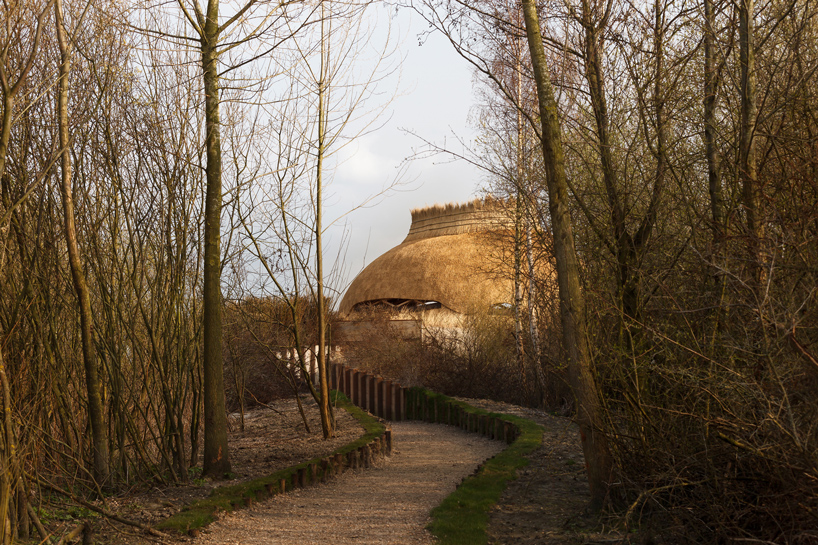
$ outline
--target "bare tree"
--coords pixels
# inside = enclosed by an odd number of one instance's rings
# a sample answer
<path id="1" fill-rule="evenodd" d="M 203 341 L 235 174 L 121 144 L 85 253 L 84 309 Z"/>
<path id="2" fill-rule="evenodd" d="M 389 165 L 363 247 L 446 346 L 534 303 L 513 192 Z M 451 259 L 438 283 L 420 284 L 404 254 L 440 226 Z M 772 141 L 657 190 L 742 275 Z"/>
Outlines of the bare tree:
<path id="1" fill-rule="evenodd" d="M 76 234 L 70 146 L 68 102 L 69 96 L 69 77 L 71 69 L 72 46 L 67 33 L 61 0 L 54 0 L 56 33 L 60 54 L 59 77 L 57 100 L 57 116 L 59 128 L 59 140 L 61 151 L 61 193 L 63 208 L 65 234 L 72 277 L 80 309 L 82 350 L 88 400 L 88 412 L 92 436 L 94 477 L 102 486 L 108 486 L 110 477 L 108 443 L 98 366 L 93 337 L 93 316 L 90 300 L 90 295 L 83 268 Z"/>
<path id="2" fill-rule="evenodd" d="M 224 393 L 222 335 L 222 295 L 221 291 L 222 247 L 221 243 L 223 195 L 222 128 L 221 107 L 223 88 L 220 80 L 227 72 L 252 63 L 269 55 L 286 36 L 274 36 L 277 22 L 295 15 L 288 12 L 290 4 L 267 0 L 250 0 L 238 6 L 223 21 L 220 14 L 220 1 L 210 0 L 204 5 L 197 0 L 178 0 L 177 4 L 186 28 L 178 33 L 170 32 L 160 24 L 159 29 L 144 29 L 150 34 L 157 35 L 183 47 L 195 47 L 200 55 L 202 84 L 204 95 L 205 148 L 206 152 L 204 210 L 203 326 L 204 338 L 203 364 L 204 368 L 204 473 L 218 478 L 230 473 Z M 240 59 L 232 61 L 226 69 L 223 58 L 228 52 L 240 54 Z M 247 48 L 254 41 L 257 47 Z"/>
<path id="3" fill-rule="evenodd" d="M 571 384 L 577 405 L 577 419 L 587 466 L 593 507 L 599 510 L 606 499 L 612 476 L 613 465 L 602 424 L 600 400 L 591 365 L 584 311 L 584 302 L 570 214 L 568 208 L 568 186 L 566 178 L 559 117 L 542 40 L 536 4 L 533 0 L 523 0 L 523 11 L 531 59 L 537 90 L 542 128 L 541 135 L 555 253 L 564 344 L 567 354 Z"/>

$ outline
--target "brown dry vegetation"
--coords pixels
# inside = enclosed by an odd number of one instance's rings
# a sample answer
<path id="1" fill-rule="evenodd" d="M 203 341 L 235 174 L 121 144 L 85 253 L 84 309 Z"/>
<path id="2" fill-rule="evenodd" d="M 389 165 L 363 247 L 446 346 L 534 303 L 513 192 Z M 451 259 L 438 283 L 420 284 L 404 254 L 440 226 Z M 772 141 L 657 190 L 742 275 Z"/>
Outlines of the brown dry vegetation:
<path id="1" fill-rule="evenodd" d="M 514 202 L 514 234 L 498 254 L 512 257 L 536 308 L 510 317 L 477 312 L 466 318 L 467 337 L 430 336 L 421 344 L 393 338 L 386 321 L 350 360 L 407 384 L 421 384 L 446 393 L 502 399 L 570 414 L 580 393 L 567 389 L 566 356 L 588 340 L 586 385 L 593 385 L 613 465 L 606 502 L 609 515 L 650 541 L 801 544 L 818 540 L 818 117 L 818 10 L 813 0 L 539 2 L 543 20 L 531 43 L 543 45 L 556 96 L 551 117 L 538 110 L 519 3 L 495 1 L 413 2 L 468 57 L 483 79 L 480 147 L 472 158 L 491 172 L 492 192 Z M 222 227 L 225 246 L 208 260 L 208 270 L 228 255 L 221 284 L 209 275 L 210 315 L 223 307 L 226 327 L 206 339 L 225 342 L 207 361 L 225 356 L 227 384 L 229 404 L 240 411 L 306 387 L 278 355 L 294 351 L 300 363 L 316 339 L 313 146 L 302 139 L 311 133 L 313 78 L 294 73 L 282 96 L 266 95 L 267 68 L 303 66 L 302 52 L 318 50 L 316 35 L 294 36 L 300 47 L 282 41 L 278 26 L 309 15 L 278 11 L 249 50 L 268 51 L 261 67 L 239 46 L 223 57 L 224 116 L 214 120 L 216 92 L 202 89 L 202 36 L 163 33 L 186 19 L 176 3 L 25 0 L 0 5 L 0 380 L 3 420 L 0 424 L 0 527 L 1 541 L 33 539 L 37 529 L 32 511 L 50 484 L 90 501 L 152 486 L 187 484 L 202 462 L 204 413 L 221 402 L 222 388 L 204 388 L 203 226 L 213 240 Z M 550 164 L 543 164 L 540 121 L 547 118 L 564 147 L 567 214 L 560 217 L 560 248 L 575 243 L 582 274 L 569 280 L 584 313 L 562 332 L 552 278 L 538 278 L 535 271 L 551 269 Z M 225 209 L 204 221 L 205 161 L 213 178 L 222 178 Z M 211 128 L 221 130 L 224 161 L 206 141 L 204 102 Z M 251 2 L 255 8 L 227 24 L 249 25 L 268 5 Z M 143 17 L 151 32 L 137 32 L 130 17 Z M 588 334 L 561 345 L 577 326 Z M 280 9 L 297 10 L 313 4 L 281 3 Z M 217 63 L 208 49 L 210 84 Z"/>

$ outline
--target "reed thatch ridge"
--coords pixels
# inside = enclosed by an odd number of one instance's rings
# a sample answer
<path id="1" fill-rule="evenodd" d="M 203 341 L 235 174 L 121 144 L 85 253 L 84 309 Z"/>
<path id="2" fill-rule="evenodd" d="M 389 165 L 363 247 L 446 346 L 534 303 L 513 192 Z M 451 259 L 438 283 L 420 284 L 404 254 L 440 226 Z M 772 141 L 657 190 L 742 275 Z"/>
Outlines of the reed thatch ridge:
<path id="1" fill-rule="evenodd" d="M 470 202 L 461 204 L 450 203 L 445 205 L 435 205 L 423 208 L 411 210 L 412 224 L 404 243 L 427 238 L 501 229 L 505 226 L 509 226 L 510 219 L 507 211 L 508 203 L 488 196 L 484 199 L 476 199 Z"/>
<path id="2" fill-rule="evenodd" d="M 407 300 L 425 302 L 437 302 L 447 309 L 464 315 L 499 304 L 512 303 L 513 285 L 509 271 L 498 270 L 498 266 L 491 256 L 497 253 L 495 241 L 489 233 L 509 223 L 505 214 L 507 203 L 494 199 L 485 199 L 459 205 L 436 206 L 412 211 L 413 222 L 409 234 L 401 244 L 377 258 L 355 278 L 341 302 L 339 311 L 346 316 L 357 306 L 376 302 Z"/>

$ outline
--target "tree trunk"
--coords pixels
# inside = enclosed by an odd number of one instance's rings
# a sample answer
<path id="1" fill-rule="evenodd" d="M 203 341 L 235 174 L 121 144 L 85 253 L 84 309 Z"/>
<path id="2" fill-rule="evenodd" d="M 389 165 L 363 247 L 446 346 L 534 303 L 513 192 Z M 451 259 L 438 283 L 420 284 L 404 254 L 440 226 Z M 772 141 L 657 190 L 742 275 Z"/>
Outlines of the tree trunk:
<path id="1" fill-rule="evenodd" d="M 522 323 L 523 303 L 522 268 L 522 224 L 523 220 L 522 213 L 523 198 L 522 193 L 522 163 L 521 142 L 518 142 L 518 178 L 516 184 L 516 188 L 514 220 L 514 301 L 515 348 L 517 363 L 520 374 L 522 393 L 527 394 L 528 388 Z M 521 134 L 518 130 L 518 139 Z"/>
<path id="2" fill-rule="evenodd" d="M 712 0 L 704 0 L 704 15 L 705 19 L 704 38 L 704 68 L 705 76 L 704 99 L 704 139 L 708 173 L 708 179 L 713 229 L 714 244 L 718 245 L 723 235 L 724 223 L 723 197 L 719 175 L 719 156 L 715 145 L 716 127 L 716 98 L 718 83 L 715 54 L 716 56 L 713 4 Z"/>
<path id="3" fill-rule="evenodd" d="M 531 363 L 533 367 L 539 393 L 539 400 L 540 406 L 544 406 L 546 393 L 547 381 L 541 363 L 541 346 L 537 307 L 536 302 L 537 295 L 536 286 L 536 275 L 533 242 L 532 229 L 530 221 L 526 221 L 526 244 L 528 267 L 528 307 L 529 333 L 531 340 L 532 350 Z"/>
<path id="4" fill-rule="evenodd" d="M 61 194 L 63 206 L 65 233 L 72 279 L 79 303 L 82 351 L 88 400 L 88 413 L 90 425 L 93 454 L 93 472 L 95 480 L 103 487 L 109 485 L 109 463 L 107 433 L 105 425 L 101 388 L 92 333 L 92 313 L 89 291 L 82 267 L 76 234 L 72 182 L 72 171 L 68 125 L 68 80 L 71 67 L 71 55 L 70 48 L 63 24 L 63 10 L 61 0 L 56 0 L 55 5 L 56 31 L 60 53 L 59 82 L 57 97 L 57 111 L 61 157 Z"/>
<path id="5" fill-rule="evenodd" d="M 584 313 L 584 295 L 581 289 L 579 265 L 574 244 L 571 220 L 568 205 L 568 190 L 558 114 L 541 35 L 535 0 L 523 0 L 522 5 L 535 82 L 537 90 L 542 128 L 543 152 L 555 253 L 563 340 L 567 357 L 570 382 L 576 402 L 576 419 L 579 426 L 590 486 L 592 509 L 601 509 L 607 496 L 613 465 L 602 423 L 602 409 L 592 369 Z"/>
<path id="6" fill-rule="evenodd" d="M 221 478 L 231 471 L 228 449 L 223 369 L 222 338 L 222 298 L 220 286 L 221 258 L 220 238 L 222 199 L 222 164 L 220 140 L 219 86 L 217 45 L 219 33 L 218 22 L 219 17 L 218 0 L 209 0 L 206 19 L 202 28 L 201 47 L 205 102 L 206 156 L 206 178 L 204 244 L 203 342 L 204 400 L 204 455 L 203 474 Z"/>
<path id="7" fill-rule="evenodd" d="M 619 182 L 614 163 L 609 128 L 609 118 L 603 73 L 601 28 L 594 19 L 588 0 L 582 2 L 582 23 L 585 32 L 583 52 L 586 78 L 597 130 L 597 143 L 602 171 L 602 176 L 608 201 L 616 251 L 618 296 L 624 321 L 622 325 L 626 328 L 630 327 L 628 321 L 639 321 L 641 312 L 641 278 L 638 271 L 638 250 L 631 235 L 627 228 L 625 205 L 619 191 Z"/>
<path id="8" fill-rule="evenodd" d="M 741 77 L 741 120 L 739 174 L 742 186 L 742 194 L 746 217 L 749 257 L 752 276 L 757 286 L 763 284 L 763 267 L 760 249 L 761 241 L 764 235 L 761 217 L 761 200 L 757 177 L 757 165 L 755 135 L 756 129 L 757 105 L 754 41 L 754 0 L 741 0 L 739 7 L 740 24 L 739 29 Z"/>
<path id="9" fill-rule="evenodd" d="M 318 86 L 318 142 L 316 190 L 316 264 L 318 328 L 319 353 L 317 358 L 320 386 L 320 412 L 323 435 L 326 440 L 334 436 L 334 422 L 329 397 L 329 381 L 327 365 L 327 346 L 326 303 L 324 295 L 323 268 L 322 225 L 322 206 L 323 162 L 325 150 L 326 122 L 326 90 L 329 52 L 327 43 L 326 28 L 326 18 L 325 3 L 321 1 L 321 55 L 320 72 Z"/>
<path id="10" fill-rule="evenodd" d="M 517 109 L 516 114 L 516 166 L 515 197 L 514 264 L 514 309 L 516 358 L 520 373 L 521 385 L 523 394 L 527 396 L 529 388 L 528 384 L 522 322 L 523 288 L 522 282 L 523 270 L 522 256 L 523 242 L 524 196 L 527 192 L 525 168 L 524 130 L 522 107 L 523 100 L 522 87 L 522 43 L 521 39 L 515 42 L 516 48 L 515 85 Z M 530 287 L 533 278 L 529 278 L 528 283 Z M 542 394 L 541 387 L 538 394 Z"/>

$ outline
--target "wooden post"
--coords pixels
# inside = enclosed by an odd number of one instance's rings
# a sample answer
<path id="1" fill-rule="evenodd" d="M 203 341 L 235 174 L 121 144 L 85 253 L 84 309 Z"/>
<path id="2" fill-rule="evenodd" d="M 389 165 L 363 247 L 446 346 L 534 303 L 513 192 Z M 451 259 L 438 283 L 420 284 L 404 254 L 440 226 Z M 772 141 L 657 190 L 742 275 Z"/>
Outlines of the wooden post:
<path id="1" fill-rule="evenodd" d="M 414 395 L 412 390 L 408 389 L 404 391 L 404 395 L 406 411 L 406 416 L 405 414 L 407 420 L 414 420 Z"/>
<path id="2" fill-rule="evenodd" d="M 321 482 L 327 482 L 329 479 L 331 471 L 331 463 L 329 458 L 323 458 L 321 461 Z"/>
<path id="3" fill-rule="evenodd" d="M 391 421 L 399 420 L 398 394 L 399 386 L 398 384 L 393 382 L 394 383 L 390 383 L 390 409 Z"/>
<path id="4" fill-rule="evenodd" d="M 385 431 L 386 447 L 386 454 L 390 456 L 391 456 L 392 452 L 392 433 L 391 429 L 387 428 Z"/>
<path id="5" fill-rule="evenodd" d="M 363 394 L 364 403 L 362 407 L 367 411 L 371 413 L 371 375 L 367 373 L 364 377 Z"/>
<path id="6" fill-rule="evenodd" d="M 376 395 L 375 404 L 375 410 L 374 414 L 379 417 L 383 418 L 383 409 L 384 405 L 383 394 L 383 379 L 380 377 L 376 377 L 375 382 L 375 391 Z"/>
<path id="7" fill-rule="evenodd" d="M 387 420 L 393 420 L 392 391 L 392 382 L 389 380 L 385 380 L 383 384 L 384 390 L 384 403 L 383 418 Z"/>
<path id="8" fill-rule="evenodd" d="M 428 398 L 425 392 L 419 392 L 419 410 L 420 416 L 419 420 L 423 421 L 428 422 Z"/>
<path id="9" fill-rule="evenodd" d="M 360 371 L 358 376 L 358 380 L 356 386 L 357 393 L 358 399 L 357 405 L 362 408 L 364 408 L 366 404 L 365 387 L 366 380 L 368 376 L 368 372 L 364 371 Z"/>
<path id="10" fill-rule="evenodd" d="M 407 420 L 406 408 L 406 390 L 402 387 L 398 386 L 398 416 L 397 420 L 402 421 Z"/>
<path id="11" fill-rule="evenodd" d="M 347 397 L 351 400 L 352 399 L 351 392 L 351 387 L 352 369 L 345 367 L 344 372 L 344 388 L 345 388 L 344 392 Z"/>

